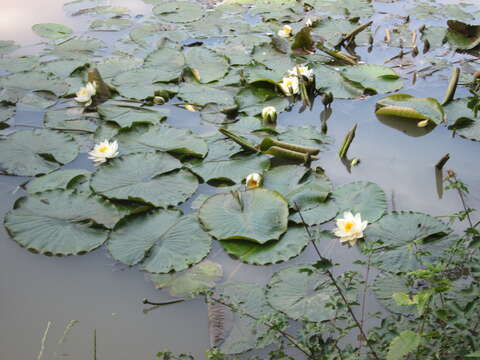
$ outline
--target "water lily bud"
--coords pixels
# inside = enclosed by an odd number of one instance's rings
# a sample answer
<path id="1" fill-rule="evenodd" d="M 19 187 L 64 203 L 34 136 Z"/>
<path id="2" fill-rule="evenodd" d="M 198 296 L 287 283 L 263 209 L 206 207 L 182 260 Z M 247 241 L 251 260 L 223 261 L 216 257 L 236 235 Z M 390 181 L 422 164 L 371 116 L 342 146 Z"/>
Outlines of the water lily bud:
<path id="1" fill-rule="evenodd" d="M 311 19 L 309 17 L 306 21 L 306 26 L 311 27 L 313 26 L 313 23 Z"/>
<path id="2" fill-rule="evenodd" d="M 269 123 L 275 123 L 277 118 L 277 112 L 275 107 L 271 106 L 266 106 L 268 107 L 264 107 L 261 114 L 262 115 L 262 119 Z"/>
<path id="3" fill-rule="evenodd" d="M 360 163 L 360 159 L 359 158 L 355 158 L 351 160 L 351 166 L 355 166 L 359 164 Z"/>
<path id="4" fill-rule="evenodd" d="M 261 186 L 262 178 L 262 177 L 260 174 L 256 173 L 250 173 L 246 178 L 246 188 L 249 189 L 256 188 Z"/>
<path id="5" fill-rule="evenodd" d="M 183 107 L 187 110 L 193 112 L 197 111 L 196 110 L 195 106 L 191 104 L 187 104 Z"/>
<path id="6" fill-rule="evenodd" d="M 154 104 L 158 105 L 162 105 L 165 104 L 166 100 L 163 97 L 159 96 L 155 96 L 153 99 Z"/>
<path id="7" fill-rule="evenodd" d="M 322 104 L 323 102 L 324 106 L 326 106 L 330 105 L 333 101 L 334 99 L 333 94 L 330 92 L 326 92 L 328 93 L 324 93 L 322 100 Z"/>
<path id="8" fill-rule="evenodd" d="M 417 128 L 418 127 L 422 128 L 427 126 L 429 122 L 429 119 L 426 119 L 421 121 L 420 120 L 417 124 Z"/>

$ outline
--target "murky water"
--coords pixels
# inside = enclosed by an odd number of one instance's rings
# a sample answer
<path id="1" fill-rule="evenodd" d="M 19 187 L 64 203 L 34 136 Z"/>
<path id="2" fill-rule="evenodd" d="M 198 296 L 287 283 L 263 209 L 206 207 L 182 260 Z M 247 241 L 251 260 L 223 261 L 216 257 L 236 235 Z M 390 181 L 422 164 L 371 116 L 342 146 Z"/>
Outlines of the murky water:
<path id="1" fill-rule="evenodd" d="M 35 359 L 40 349 L 42 336 L 48 321 L 52 323 L 47 339 L 44 359 L 93 359 L 93 330 L 97 331 L 97 359 L 153 359 L 156 352 L 168 348 L 178 352 L 190 352 L 201 359 L 209 344 L 205 306 L 200 299 L 144 312 L 143 297 L 155 300 L 167 299 L 167 295 L 157 291 L 138 269 L 130 269 L 116 265 L 103 248 L 84 256 L 61 258 L 51 258 L 29 253 L 9 238 L 4 229 L 0 225 L 0 360 Z M 460 204 L 455 192 L 446 192 L 441 200 L 437 196 L 433 165 L 446 153 L 451 153 L 451 158 L 446 167 L 455 169 L 461 179 L 473 189 L 478 189 L 480 185 L 478 166 L 478 143 L 460 138 L 452 138 L 451 133 L 441 126 L 424 136 L 414 137 L 380 122 L 374 116 L 374 106 L 377 96 L 364 100 L 335 101 L 332 107 L 333 113 L 328 122 L 328 132 L 339 144 L 353 124 L 358 123 L 357 135 L 348 153 L 361 159 L 361 163 L 349 173 L 337 156 L 337 146 L 321 155 L 318 165 L 323 167 L 334 184 L 338 185 L 356 180 L 368 180 L 376 183 L 383 188 L 398 210 L 413 210 L 439 215 L 460 211 Z M 62 10 L 63 0 L 1 0 L 0 29 L 2 39 L 13 39 L 24 45 L 41 41 L 30 30 L 31 24 L 47 22 L 64 23 L 76 29 L 86 29 L 87 25 L 81 18 L 68 18 Z M 240 263 L 214 248 L 209 257 L 222 263 L 226 279 L 266 281 L 279 266 L 257 267 Z M 24 193 L 15 190 L 24 178 L 0 176 L 0 218 L 12 208 L 14 201 Z M 322 106 L 318 102 L 312 110 L 298 114 L 299 107 L 280 115 L 278 121 L 280 125 L 319 125 Z M 406 85 L 401 91 L 415 95 L 442 98 L 446 84 L 445 79 L 418 79 L 416 86 Z M 180 127 L 197 122 L 197 114 L 173 108 L 168 122 Z M 341 245 L 332 242 L 322 244 L 325 253 L 331 255 L 346 268 L 358 255 L 357 249 L 351 249 L 349 258 L 336 256 Z M 149 7 L 140 1 L 122 0 L 113 3 L 129 7 L 135 14 L 145 14 Z M 70 320 L 80 321 L 71 330 L 63 344 L 57 344 Z M 306 262 L 315 257 L 308 249 L 289 263 Z M 480 207 L 480 197 L 474 190 L 469 199 L 472 207 Z M 78 167 L 84 163 L 81 158 L 67 167 Z M 22 120 L 29 121 L 33 114 L 23 113 Z"/>

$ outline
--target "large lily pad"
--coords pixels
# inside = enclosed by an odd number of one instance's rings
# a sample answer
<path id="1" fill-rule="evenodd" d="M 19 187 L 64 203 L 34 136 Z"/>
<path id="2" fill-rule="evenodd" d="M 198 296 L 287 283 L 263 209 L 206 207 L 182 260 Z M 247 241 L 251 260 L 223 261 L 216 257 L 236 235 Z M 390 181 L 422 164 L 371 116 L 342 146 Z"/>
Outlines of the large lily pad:
<path id="1" fill-rule="evenodd" d="M 264 244 L 258 244 L 250 241 L 238 240 L 227 240 L 221 241 L 222 247 L 231 255 L 248 264 L 263 265 L 272 264 L 285 261 L 299 255 L 304 248 L 308 245 L 309 238 L 303 226 L 290 226 L 285 234 L 284 232 L 279 241 L 271 241 Z"/>
<path id="2" fill-rule="evenodd" d="M 378 301 L 390 311 L 401 314 L 407 314 L 415 312 L 415 305 L 401 306 L 397 305 L 393 297 L 393 294 L 398 293 L 410 293 L 410 289 L 407 285 L 404 277 L 399 276 L 395 275 L 388 274 L 386 275 L 380 275 L 376 277 L 373 285 L 372 290 L 376 297 Z"/>
<path id="3" fill-rule="evenodd" d="M 187 102 L 193 104 L 203 106 L 210 103 L 216 104 L 223 105 L 227 108 L 230 107 L 235 107 L 235 101 L 233 95 L 229 92 L 225 90 L 211 87 L 204 85 L 189 83 L 184 83 L 179 87 L 178 97 Z"/>
<path id="4" fill-rule="evenodd" d="M 58 109 L 45 112 L 44 121 L 45 128 L 68 131 L 68 130 L 75 131 L 80 131 L 88 133 L 94 133 L 97 127 L 96 122 L 98 115 L 90 113 L 85 113 L 81 107 L 75 107 L 74 108 Z"/>
<path id="5" fill-rule="evenodd" d="M 88 181 L 90 177 L 91 173 L 87 170 L 75 169 L 69 169 L 65 170 L 60 170 L 31 180 L 26 186 L 25 190 L 30 194 L 42 192 L 49 190 L 56 190 L 60 189 L 63 190 L 72 189 L 80 183 Z"/>
<path id="6" fill-rule="evenodd" d="M 33 69 L 34 67 L 38 65 L 38 57 L 34 56 L 24 56 L 20 57 L 16 57 L 0 58 L 0 69 L 10 72 L 18 72 L 29 71 Z"/>
<path id="7" fill-rule="evenodd" d="M 107 228 L 112 228 L 119 220 L 124 215 L 114 207 L 98 197 L 58 190 L 45 192 L 40 194 L 22 198 L 17 201 L 13 210 L 5 217 L 5 226 L 13 238 L 22 246 L 32 251 L 48 255 L 71 255 L 89 252 L 103 244 L 107 238 L 109 232 L 102 228 L 92 225 L 92 223 L 100 224 Z"/>
<path id="8" fill-rule="evenodd" d="M 114 259 L 131 266 L 142 263 L 142 268 L 149 272 L 156 273 L 167 273 L 171 271 L 180 271 L 185 269 L 190 265 L 203 259 L 209 252 L 211 244 L 211 238 L 201 228 L 194 215 L 182 216 L 179 210 L 157 210 L 152 213 L 135 215 L 127 219 L 116 227 L 109 237 L 108 248 Z"/>
<path id="9" fill-rule="evenodd" d="M 356 98 L 363 95 L 364 89 L 361 87 L 345 78 L 340 72 L 330 67 L 324 66 L 319 66 L 314 69 L 316 82 L 316 86 L 317 90 L 324 92 L 331 92 L 335 98 L 346 99 L 351 99 Z"/>
<path id="10" fill-rule="evenodd" d="M 42 24 L 37 24 L 32 26 L 32 30 L 38 35 L 45 38 L 54 39 L 58 39 L 66 37 L 72 34 L 73 30 L 65 25 L 59 24 L 47 23 Z"/>
<path id="11" fill-rule="evenodd" d="M 83 59 L 86 61 L 90 61 L 91 56 L 98 50 L 107 46 L 103 41 L 93 38 L 87 38 L 72 38 L 57 45 L 52 51 L 52 53 L 58 56 L 69 59 L 74 59 L 76 60 Z"/>
<path id="12" fill-rule="evenodd" d="M 38 90 L 49 91 L 58 96 L 64 95 L 68 91 L 68 86 L 65 82 L 54 75 L 41 72 L 30 71 L 32 72 L 23 72 L 17 73 L 1 78 L 0 79 L 0 87 L 27 90 Z"/>
<path id="13" fill-rule="evenodd" d="M 383 216 L 387 208 L 386 196 L 383 190 L 376 184 L 369 182 L 358 181 L 344 185 L 333 191 L 333 198 L 339 210 L 340 215 L 347 211 L 351 211 L 353 214 L 360 213 L 363 220 L 367 220 L 369 222 L 374 222 Z"/>
<path id="14" fill-rule="evenodd" d="M 406 94 L 394 94 L 381 99 L 376 103 L 377 109 L 375 114 L 379 115 L 396 116 L 414 119 L 427 119 L 433 121 L 436 125 L 444 121 L 445 115 L 442 107 L 436 99 L 432 98 L 419 98 Z"/>
<path id="15" fill-rule="evenodd" d="M 198 4 L 185 1 L 167 1 L 160 3 L 153 8 L 153 13 L 164 21 L 178 23 L 185 23 L 194 21 L 199 19 L 203 16 L 204 12 L 203 8 Z"/>
<path id="16" fill-rule="evenodd" d="M 188 199 L 195 191 L 198 185 L 198 181 L 195 176 L 185 170 L 170 172 L 182 166 L 180 162 L 172 156 L 165 153 L 139 153 L 123 156 L 113 160 L 110 164 L 101 167 L 92 177 L 91 186 L 94 191 L 106 197 L 114 199 L 139 201 L 161 207 L 176 205 Z"/>
<path id="17" fill-rule="evenodd" d="M 39 130 L 25 130 L 14 133 L 0 140 L 0 165 L 6 169 L 6 173 L 23 176 L 32 176 L 40 174 L 48 173 L 75 159 L 79 152 L 79 148 L 76 142 L 71 136 L 50 130 L 37 129 Z"/>
<path id="18" fill-rule="evenodd" d="M 306 265 L 295 265 L 283 269 L 275 273 L 268 284 L 267 299 L 270 305 L 277 310 L 283 312 L 291 318 L 296 320 L 301 319 L 316 322 L 325 321 L 331 319 L 336 313 L 335 306 L 333 306 L 336 302 L 335 296 L 337 291 L 326 274 L 312 266 Z"/>
<path id="19" fill-rule="evenodd" d="M 154 152 L 159 150 L 181 155 L 188 155 L 202 158 L 206 155 L 208 148 L 206 142 L 201 138 L 193 133 L 189 130 L 179 129 L 166 125 L 158 125 L 154 126 L 137 126 L 128 131 L 121 132 L 116 138 L 122 146 L 120 150 L 121 154 L 127 154 L 137 152 Z"/>
<path id="20" fill-rule="evenodd" d="M 452 124 L 456 134 L 471 140 L 480 141 L 480 116 L 475 117 L 475 115 L 472 109 L 468 108 L 468 99 L 455 99 L 457 100 L 450 101 L 444 108 L 447 118 L 450 124 Z"/>
<path id="21" fill-rule="evenodd" d="M 383 270 L 395 273 L 413 271 L 422 268 L 428 264 L 434 262 L 445 245 L 440 243 L 439 245 L 439 240 L 445 239 L 444 235 L 452 231 L 441 221 L 426 214 L 410 212 L 395 212 L 385 216 L 376 223 L 367 227 L 365 234 L 367 241 L 379 241 L 378 250 L 383 252 L 378 258 L 379 262 L 378 266 Z"/>
<path id="22" fill-rule="evenodd" d="M 220 240 L 242 239 L 262 244 L 272 240 L 278 240 L 283 233 L 287 230 L 288 214 L 288 204 L 282 196 L 274 191 L 266 189 L 257 188 L 242 192 L 239 191 L 214 195 L 204 202 L 198 213 L 200 221 L 211 235 Z"/>
<path id="23" fill-rule="evenodd" d="M 447 39 L 450 44 L 454 47 L 458 49 L 464 50 L 468 50 L 472 49 L 476 47 L 480 44 L 480 25 L 470 25 L 459 21 L 453 20 L 448 20 L 447 25 L 448 23 Z"/>
<path id="24" fill-rule="evenodd" d="M 399 90 L 403 85 L 403 81 L 395 71 L 388 67 L 379 65 L 363 64 L 365 65 L 360 65 L 345 67 L 342 74 L 349 80 L 359 84 L 364 88 L 372 92 L 381 94 Z"/>
<path id="25" fill-rule="evenodd" d="M 210 83 L 210 82 L 222 79 L 228 71 L 229 67 L 227 60 L 213 51 L 203 47 L 193 47 L 185 52 L 186 62 L 191 69 L 196 79 L 201 83 Z"/>
<path id="26" fill-rule="evenodd" d="M 143 107 L 113 104 L 109 105 L 105 104 L 97 107 L 99 115 L 106 121 L 114 122 L 123 128 L 127 128 L 131 127 L 135 124 L 157 124 L 166 118 L 165 114 L 156 110 Z"/>

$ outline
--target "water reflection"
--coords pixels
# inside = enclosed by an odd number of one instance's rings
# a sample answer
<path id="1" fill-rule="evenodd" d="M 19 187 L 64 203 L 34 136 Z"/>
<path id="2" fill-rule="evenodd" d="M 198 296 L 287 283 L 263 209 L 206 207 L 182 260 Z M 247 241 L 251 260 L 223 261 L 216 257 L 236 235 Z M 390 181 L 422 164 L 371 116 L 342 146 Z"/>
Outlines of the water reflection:
<path id="1" fill-rule="evenodd" d="M 418 127 L 417 124 L 419 120 L 411 119 L 395 116 L 377 115 L 377 119 L 383 124 L 395 129 L 409 136 L 414 137 L 419 137 L 424 136 L 431 132 L 436 126 L 430 122 L 426 127 Z"/>

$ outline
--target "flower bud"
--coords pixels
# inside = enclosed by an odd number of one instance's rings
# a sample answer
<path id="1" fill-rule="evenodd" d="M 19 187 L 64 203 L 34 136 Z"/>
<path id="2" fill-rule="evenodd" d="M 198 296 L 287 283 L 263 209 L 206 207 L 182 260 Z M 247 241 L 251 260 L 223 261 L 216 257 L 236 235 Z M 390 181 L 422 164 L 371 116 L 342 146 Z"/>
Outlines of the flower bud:
<path id="1" fill-rule="evenodd" d="M 427 126 L 429 123 L 429 119 L 425 119 L 425 120 L 420 121 L 417 123 L 417 127 L 418 127 L 422 128 Z"/>
<path id="2" fill-rule="evenodd" d="M 330 105 L 333 101 L 334 99 L 333 94 L 330 92 L 328 92 L 324 94 L 322 100 L 323 105 L 326 106 Z"/>
<path id="3" fill-rule="evenodd" d="M 155 96 L 153 99 L 154 104 L 158 105 L 162 105 L 165 104 L 166 101 L 165 100 L 162 96 Z"/>
<path id="4" fill-rule="evenodd" d="M 261 186 L 262 178 L 262 177 L 260 174 L 256 173 L 250 173 L 246 178 L 246 188 L 249 189 L 256 188 Z"/>
<path id="5" fill-rule="evenodd" d="M 274 124 L 275 122 L 276 124 L 277 115 L 276 108 L 272 106 L 266 106 L 268 107 L 264 107 L 261 114 L 262 115 L 262 119 L 268 123 Z"/>

